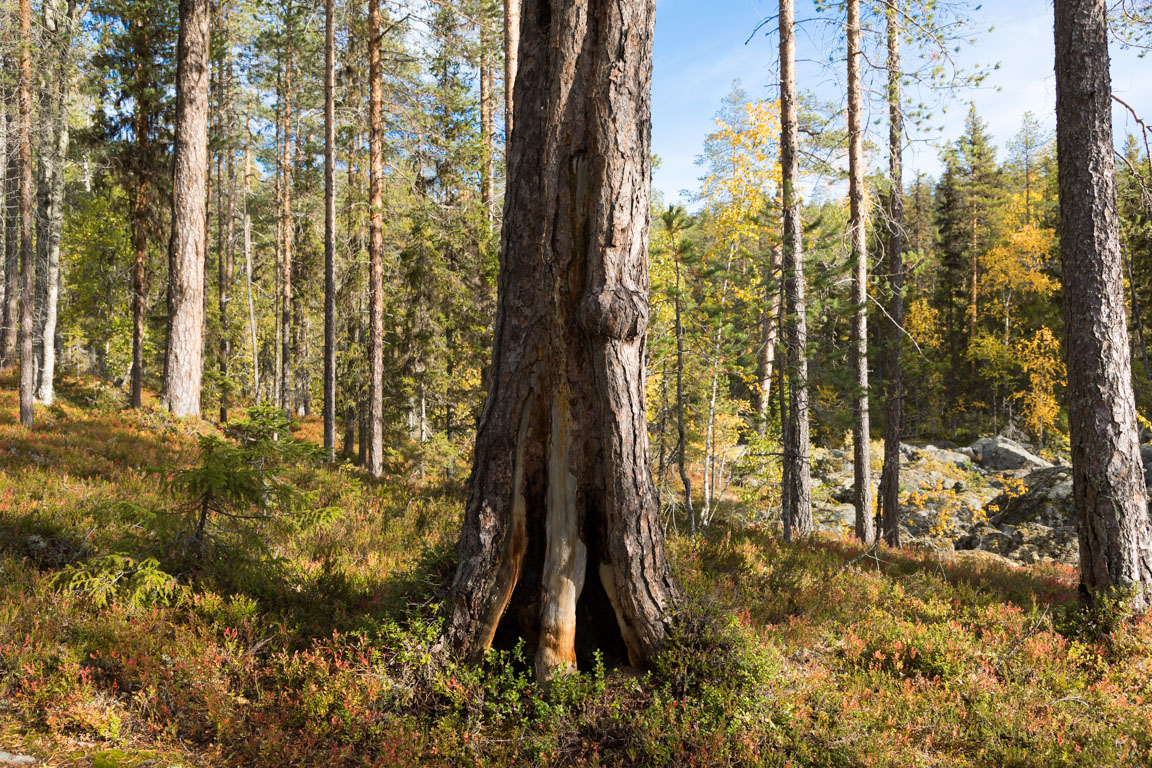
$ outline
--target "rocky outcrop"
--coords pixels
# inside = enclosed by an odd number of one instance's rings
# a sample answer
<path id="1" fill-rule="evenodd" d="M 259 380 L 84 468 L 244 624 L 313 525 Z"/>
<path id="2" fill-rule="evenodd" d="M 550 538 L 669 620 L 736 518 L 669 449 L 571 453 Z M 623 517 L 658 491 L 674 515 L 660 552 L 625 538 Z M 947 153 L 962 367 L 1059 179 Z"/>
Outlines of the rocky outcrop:
<path id="1" fill-rule="evenodd" d="M 1077 564 L 1079 555 L 1074 513 L 1071 470 L 1064 467 L 1049 467 L 1033 471 L 1017 483 L 1007 485 L 1004 493 L 991 500 L 985 508 L 988 520 L 977 522 L 967 534 L 955 542 L 956 549 L 977 549 L 992 552 L 1022 563 L 1049 561 Z"/>
<path id="2" fill-rule="evenodd" d="M 992 471 L 1050 468 L 1052 464 L 1030 452 L 1019 443 L 1004 437 L 980 438 L 969 447 L 973 457 L 985 470 Z"/>

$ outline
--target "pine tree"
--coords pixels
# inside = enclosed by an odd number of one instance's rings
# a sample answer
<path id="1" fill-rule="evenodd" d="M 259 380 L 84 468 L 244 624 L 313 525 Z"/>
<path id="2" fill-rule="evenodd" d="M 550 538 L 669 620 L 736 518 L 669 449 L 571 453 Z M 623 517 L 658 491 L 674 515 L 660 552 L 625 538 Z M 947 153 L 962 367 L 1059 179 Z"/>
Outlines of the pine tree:
<path id="1" fill-rule="evenodd" d="M 1055 0 L 1057 122 L 1060 192 L 1060 237 L 1064 285 L 1070 287 L 1064 294 L 1074 495 L 1078 526 L 1082 596 L 1089 604 L 1117 590 L 1128 591 L 1131 608 L 1148 609 L 1152 587 L 1152 530 L 1148 519 L 1130 369 L 1128 337 L 1123 310 L 1124 303 L 1115 190 L 1106 5 L 1105 0 Z"/>

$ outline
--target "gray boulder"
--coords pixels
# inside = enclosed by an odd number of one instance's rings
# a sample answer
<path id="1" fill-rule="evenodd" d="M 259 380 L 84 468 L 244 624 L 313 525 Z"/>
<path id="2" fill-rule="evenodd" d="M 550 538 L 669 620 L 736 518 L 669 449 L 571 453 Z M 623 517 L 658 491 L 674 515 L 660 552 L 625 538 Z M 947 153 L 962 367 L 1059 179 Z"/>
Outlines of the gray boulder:
<path id="1" fill-rule="evenodd" d="M 984 469 L 995 471 L 1050 468 L 1054 465 L 1035 455 L 1016 442 L 1003 437 L 980 438 L 970 446 L 974 457 Z"/>
<path id="2" fill-rule="evenodd" d="M 987 520 L 976 525 L 956 542 L 956 549 L 975 549 L 987 551 L 1024 563 L 1052 560 L 1076 565 L 1079 557 L 1074 512 L 1071 470 L 1062 466 L 1037 469 L 1024 477 L 1022 486 L 1011 487 L 986 505 Z"/>

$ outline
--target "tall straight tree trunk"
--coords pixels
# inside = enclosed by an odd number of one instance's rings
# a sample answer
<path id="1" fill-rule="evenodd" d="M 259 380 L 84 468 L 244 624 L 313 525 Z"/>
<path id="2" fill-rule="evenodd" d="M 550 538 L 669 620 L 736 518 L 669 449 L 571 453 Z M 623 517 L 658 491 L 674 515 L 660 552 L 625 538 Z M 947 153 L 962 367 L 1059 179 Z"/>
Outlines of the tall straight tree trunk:
<path id="1" fill-rule="evenodd" d="M 6 122 L 6 155 L 0 192 L 3 202 L 5 286 L 3 310 L 3 335 L 0 341 L 0 369 L 7 371 L 15 365 L 17 358 L 20 289 L 19 192 L 19 167 L 20 157 L 19 136 L 20 124 L 18 113 Z M 9 98 L 6 92 L 2 107 L 6 116 L 16 100 Z"/>
<path id="2" fill-rule="evenodd" d="M 903 285 L 904 210 L 902 164 L 903 120 L 900 80 L 900 0 L 887 0 L 887 17 L 889 136 L 890 189 L 887 238 L 889 279 L 892 295 L 888 313 L 885 408 L 884 460 L 880 488 L 880 513 L 882 532 L 885 542 L 892 547 L 900 546 L 899 517 L 900 444 L 904 416 L 902 362 L 901 355 L 904 318 Z"/>
<path id="3" fill-rule="evenodd" d="M 495 218 L 494 202 L 495 198 L 494 158 L 495 152 L 492 53 L 491 33 L 487 11 L 480 13 L 479 28 L 480 54 L 479 68 L 480 84 L 481 129 L 483 148 L 481 175 L 481 198 L 487 220 L 491 225 Z"/>
<path id="4" fill-rule="evenodd" d="M 648 311 L 647 239 L 650 208 L 650 90 L 653 0 L 529 0 L 523 18 L 517 98 L 519 121 L 512 136 L 491 384 L 477 435 L 470 492 L 446 632 L 449 648 L 475 663 L 496 637 L 501 645 L 525 636 L 534 647 L 537 678 L 545 681 L 578 663 L 577 650 L 598 647 L 639 667 L 648 663 L 663 645 L 678 592 L 666 561 L 657 494 L 649 472 L 643 370 Z"/>
<path id="5" fill-rule="evenodd" d="M 252 277 L 252 225 L 248 202 L 250 194 L 251 170 L 251 153 L 248 144 L 251 135 L 246 130 L 246 141 L 244 157 L 244 168 L 242 198 L 243 238 L 243 251 L 248 310 L 249 330 L 252 358 L 251 363 L 252 389 L 254 405 L 260 405 L 260 373 L 257 329 Z"/>
<path id="6" fill-rule="evenodd" d="M 687 442 L 685 424 L 684 372 L 685 364 L 684 335 L 682 312 L 681 254 L 679 244 L 673 235 L 672 244 L 675 269 L 675 287 L 674 300 L 676 351 L 676 399 L 677 421 L 677 460 L 678 470 L 684 489 L 684 505 L 689 517 L 690 535 L 695 539 L 696 531 L 696 514 L 693 506 L 691 480 L 687 470 L 686 459 Z"/>
<path id="7" fill-rule="evenodd" d="M 335 460 L 335 443 L 336 415 L 335 410 L 336 388 L 336 296 L 335 278 L 336 234 L 335 154 L 335 0 L 325 0 L 325 80 L 324 84 L 325 112 L 325 163 L 324 174 L 325 196 L 325 233 L 324 237 L 325 263 L 324 345 L 323 446 L 330 462 Z"/>
<path id="8" fill-rule="evenodd" d="M 281 388 L 280 384 L 282 352 L 282 291 L 283 219 L 278 209 L 275 217 L 276 221 L 274 255 L 273 323 L 275 330 L 275 337 L 273 353 L 272 379 L 270 383 L 270 400 L 276 408 L 286 408 L 281 399 Z M 279 69 L 276 115 L 274 120 L 276 137 L 274 145 L 275 167 L 274 199 L 278 208 L 281 200 L 284 171 L 281 148 L 283 125 L 279 112 L 283 105 L 283 70 L 282 65 Z M 278 64 L 282 61 L 278 54 Z"/>
<path id="9" fill-rule="evenodd" d="M 30 0 L 20 0 L 19 7 L 20 35 L 19 84 L 19 101 L 20 119 L 18 131 L 19 174 L 19 195 L 21 274 L 19 413 L 21 422 L 27 429 L 33 426 L 35 367 L 33 356 L 33 308 L 35 281 L 35 267 L 33 245 L 33 183 L 31 127 L 32 99 L 32 78 L 31 51 L 32 45 Z"/>
<path id="10" fill-rule="evenodd" d="M 292 116 L 293 34 L 292 4 L 288 3 L 285 8 L 285 38 L 284 81 L 282 107 L 281 156 L 282 180 L 280 192 L 282 242 L 281 246 L 280 309 L 280 341 L 281 345 L 280 370 L 280 399 L 282 408 L 291 416 L 293 387 L 292 370 L 293 334 L 292 311 L 292 281 L 294 238 L 294 228 L 292 214 L 292 169 L 294 161 Z"/>
<path id="11" fill-rule="evenodd" d="M 782 247 L 777 246 L 772 249 L 770 262 L 765 280 L 765 308 L 761 323 L 761 333 L 758 366 L 759 392 L 757 398 L 757 431 L 762 436 L 766 435 L 771 395 L 771 385 L 775 360 L 776 344 L 779 328 L 777 321 L 782 297 L 783 281 L 779 280 L 783 255 Z"/>
<path id="12" fill-rule="evenodd" d="M 367 457 L 369 473 L 378 478 L 383 472 L 382 442 L 383 414 L 383 206 L 382 190 L 384 168 L 383 157 L 383 96 L 381 78 L 381 28 L 379 0 L 369 0 L 368 26 L 369 30 L 369 73 L 370 85 L 369 108 L 369 128 L 369 197 L 369 292 L 370 296 L 369 359 L 369 398 L 367 418 L 369 434 Z"/>
<path id="13" fill-rule="evenodd" d="M 176 113 L 174 152 L 172 231 L 170 246 L 168 349 L 165 391 L 168 409 L 177 417 L 199 416 L 203 360 L 204 269 L 206 249 L 205 229 L 208 155 L 207 137 L 209 69 L 209 0 L 180 0 L 177 64 Z"/>
<path id="14" fill-rule="evenodd" d="M 235 120 L 233 80 L 233 66 L 230 47 L 231 40 L 232 8 L 229 4 L 225 11 L 222 79 L 223 111 L 223 146 L 226 180 L 220 184 L 223 195 L 223 212 L 218 235 L 221 240 L 218 268 L 218 304 L 221 328 L 219 343 L 219 367 L 221 382 L 220 420 L 227 423 L 229 402 L 229 360 L 232 353 L 229 310 L 231 306 L 235 264 L 235 197 L 236 189 L 235 148 Z"/>
<path id="15" fill-rule="evenodd" d="M 795 70 L 794 0 L 779 0 L 779 21 L 781 72 L 781 155 L 783 214 L 783 264 L 787 321 L 784 328 L 788 361 L 788 425 L 784 447 L 786 520 L 800 536 L 811 535 L 813 528 L 809 450 L 809 410 L 807 357 L 806 288 L 803 270 L 803 254 L 801 208 L 797 186 L 799 181 L 797 100 Z"/>
<path id="16" fill-rule="evenodd" d="M 514 108 L 514 90 L 519 61 L 520 19 L 521 0 L 504 0 L 504 42 L 505 64 L 505 127 L 506 145 L 509 143 L 513 128 Z"/>
<path id="17" fill-rule="evenodd" d="M 4 357 L 7 332 L 7 319 L 5 315 L 9 295 L 8 280 L 12 271 L 7 258 L 9 246 L 7 228 L 8 186 L 8 161 L 10 154 L 9 150 L 11 142 L 8 106 L 4 86 L 0 82 L 0 371 L 7 367 Z M 0 53 L 0 67 L 7 68 L 9 64 L 7 57 Z"/>
<path id="18" fill-rule="evenodd" d="M 1106 0 L 1055 0 L 1057 142 L 1063 284 L 1076 289 L 1063 292 L 1074 498 L 1078 519 L 1082 599 L 1091 602 L 1116 590 L 1132 591 L 1132 608 L 1145 611 L 1152 603 L 1152 530 L 1149 525 L 1129 357 L 1129 341 L 1125 319 L 1114 167 Z"/>
<path id="19" fill-rule="evenodd" d="M 850 240 L 852 259 L 852 300 L 854 307 L 850 347 L 850 353 L 855 377 L 853 399 L 854 421 L 853 435 L 855 528 L 857 537 L 867 544 L 874 538 L 873 506 L 870 467 L 869 391 L 867 349 L 867 248 L 865 222 L 863 135 L 863 100 L 860 69 L 862 62 L 860 0 L 847 0 L 848 79 L 848 109 Z"/>
<path id="20" fill-rule="evenodd" d="M 138 26 L 134 39 L 140 47 L 133 51 L 133 71 L 137 94 L 133 119 L 134 146 L 133 175 L 134 186 L 131 215 L 133 252 L 134 256 L 132 276 L 132 309 L 133 325 L 132 348 L 132 365 L 130 381 L 130 408 L 140 408 L 142 403 L 143 354 L 145 326 L 146 274 L 149 216 L 149 195 L 148 186 L 152 170 L 148 162 L 151 137 L 151 103 L 139 95 L 143 90 L 146 55 L 149 37 L 142 21 L 134 20 L 133 24 Z"/>
<path id="21" fill-rule="evenodd" d="M 61 235 L 63 228 L 65 183 L 64 167 L 70 142 L 67 107 L 72 76 L 71 67 L 72 32 L 76 20 L 74 3 L 66 3 L 61 0 L 45 0 L 42 7 L 43 30 L 47 38 L 46 51 L 50 52 L 41 98 L 39 168 L 38 262 L 44 270 L 43 306 L 38 329 L 41 350 L 37 399 L 46 404 L 54 402 L 55 344 L 58 310 Z"/>

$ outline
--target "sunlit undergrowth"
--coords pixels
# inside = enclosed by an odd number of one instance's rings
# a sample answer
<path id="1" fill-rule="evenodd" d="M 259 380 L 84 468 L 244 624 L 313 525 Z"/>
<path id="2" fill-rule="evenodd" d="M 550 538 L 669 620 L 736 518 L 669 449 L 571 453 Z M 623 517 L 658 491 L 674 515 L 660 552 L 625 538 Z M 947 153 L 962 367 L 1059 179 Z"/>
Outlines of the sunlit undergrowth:
<path id="1" fill-rule="evenodd" d="M 839 539 L 784 545 L 768 530 L 717 524 L 695 544 L 682 536 L 670 542 L 677 572 L 688 593 L 670 647 L 651 673 L 597 668 L 566 678 L 544 697 L 529 678 L 523 649 L 493 654 L 484 669 L 459 668 L 437 656 L 438 602 L 443 599 L 462 502 L 460 488 L 396 478 L 375 484 L 347 466 L 333 471 L 304 463 L 282 469 L 317 506 L 339 510 L 297 526 L 253 525 L 261 546 L 251 552 L 252 538 L 222 538 L 218 547 L 192 558 L 173 545 L 167 518 L 180 504 L 153 470 L 196 465 L 199 435 L 155 410 L 129 414 L 104 405 L 90 384 L 66 383 L 61 404 L 41 411 L 30 434 L 16 426 L 12 380 L 4 380 L 0 400 L 0 749 L 32 753 L 49 765 L 404 766 L 408 765 L 1125 766 L 1152 764 L 1152 621 L 1122 623 L 1105 639 L 1075 612 L 1074 573 L 1059 565 L 1012 568 L 990 558 L 940 559 L 936 554 L 887 552 L 861 559 L 859 546 Z"/>

